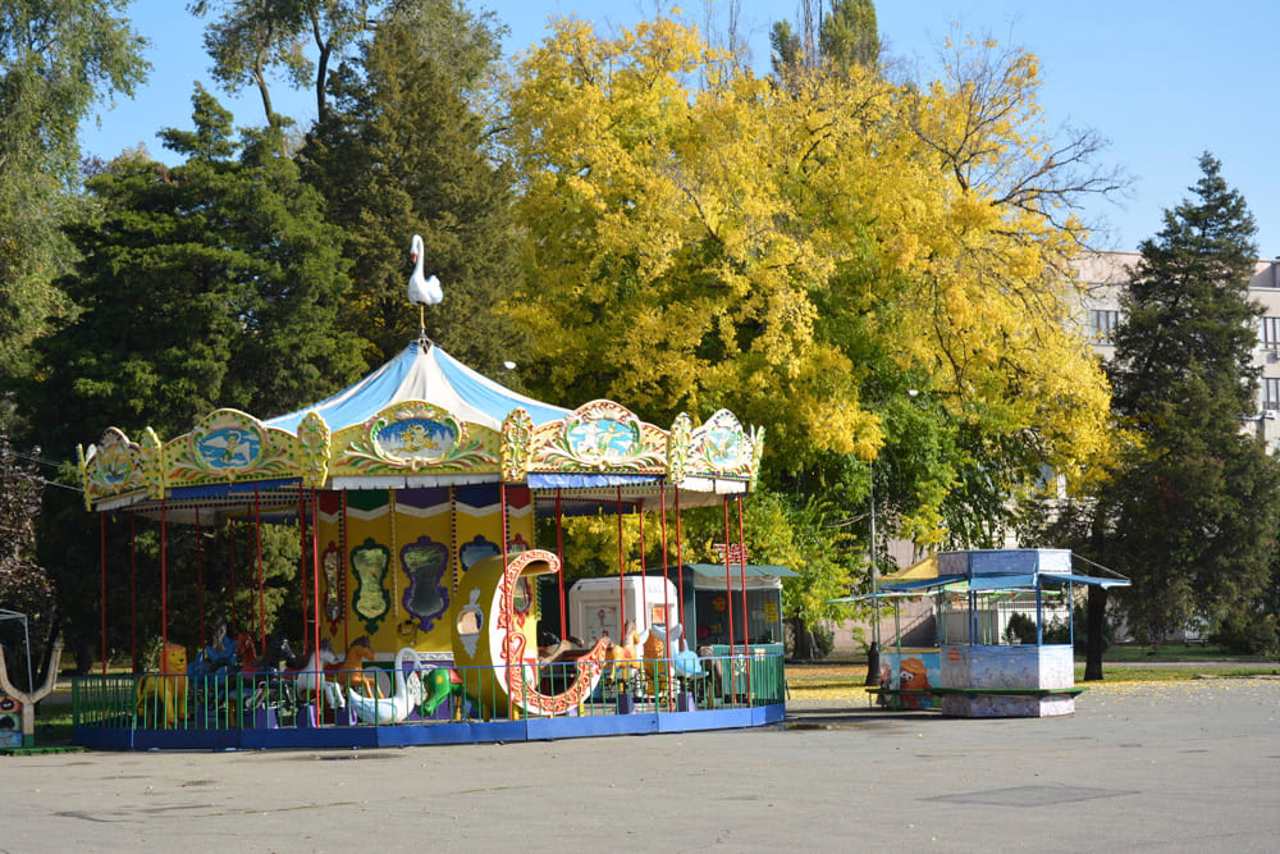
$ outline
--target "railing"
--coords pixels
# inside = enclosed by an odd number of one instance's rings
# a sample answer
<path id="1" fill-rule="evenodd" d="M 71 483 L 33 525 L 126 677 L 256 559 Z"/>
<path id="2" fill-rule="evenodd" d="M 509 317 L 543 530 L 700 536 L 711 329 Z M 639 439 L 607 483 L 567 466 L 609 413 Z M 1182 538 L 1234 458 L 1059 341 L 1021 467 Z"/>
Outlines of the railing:
<path id="1" fill-rule="evenodd" d="M 315 691 L 315 671 L 232 672 L 195 676 L 155 673 L 82 676 L 72 682 L 73 721 L 76 727 L 146 730 L 222 730 L 248 728 L 360 726 L 458 721 L 475 722 L 520 719 L 530 698 L 517 696 L 513 704 L 501 686 L 509 684 L 505 665 L 492 667 L 446 667 L 416 670 L 397 680 L 393 667 L 371 666 L 361 670 L 333 670 L 324 672 L 320 692 Z M 607 664 L 596 686 L 568 714 L 587 717 L 635 713 L 722 710 L 782 703 L 786 693 L 782 656 L 759 654 L 699 657 L 695 669 L 691 658 L 614 661 Z M 574 662 L 524 663 L 523 691 L 559 695 L 573 683 L 579 670 Z"/>

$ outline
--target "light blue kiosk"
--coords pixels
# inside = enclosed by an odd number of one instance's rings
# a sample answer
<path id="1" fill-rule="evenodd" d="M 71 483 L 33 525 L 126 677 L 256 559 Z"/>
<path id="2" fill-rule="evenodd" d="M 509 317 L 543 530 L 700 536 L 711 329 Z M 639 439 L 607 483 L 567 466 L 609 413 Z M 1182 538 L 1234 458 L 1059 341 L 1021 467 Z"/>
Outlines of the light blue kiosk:
<path id="1" fill-rule="evenodd" d="M 936 555 L 936 576 L 883 582 L 875 599 L 894 599 L 912 595 L 935 595 L 938 636 L 937 671 L 920 686 L 884 685 L 879 692 L 901 698 L 912 693 L 939 699 L 943 715 L 961 717 L 1046 717 L 1073 714 L 1076 696 L 1084 690 L 1074 685 L 1074 622 L 1071 605 L 1076 586 L 1125 587 L 1131 582 L 1118 575 L 1101 576 L 1074 572 L 1072 551 L 1063 549 L 1005 549 L 944 552 Z M 1010 637 L 1007 627 L 1022 606 L 1034 611 L 1035 643 L 1000 642 Z M 1065 605 L 1066 643 L 1045 643 L 1046 609 L 1059 610 Z"/>

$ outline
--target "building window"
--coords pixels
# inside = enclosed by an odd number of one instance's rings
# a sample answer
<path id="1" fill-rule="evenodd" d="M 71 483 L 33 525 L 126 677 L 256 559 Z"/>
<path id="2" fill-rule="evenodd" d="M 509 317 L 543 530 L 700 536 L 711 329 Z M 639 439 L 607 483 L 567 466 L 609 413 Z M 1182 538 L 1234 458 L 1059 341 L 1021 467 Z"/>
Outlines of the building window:
<path id="1" fill-rule="evenodd" d="M 1269 316 L 1261 318 L 1261 341 L 1263 346 L 1269 348 L 1280 348 L 1280 317 Z"/>
<path id="2" fill-rule="evenodd" d="M 1096 343 L 1107 344 L 1111 343 L 1114 332 L 1119 322 L 1119 311 L 1112 309 L 1089 309 L 1088 314 L 1088 327 L 1090 339 Z"/>
<path id="3" fill-rule="evenodd" d="M 1263 410 L 1280 410 L 1280 378 L 1264 378 L 1262 384 Z"/>

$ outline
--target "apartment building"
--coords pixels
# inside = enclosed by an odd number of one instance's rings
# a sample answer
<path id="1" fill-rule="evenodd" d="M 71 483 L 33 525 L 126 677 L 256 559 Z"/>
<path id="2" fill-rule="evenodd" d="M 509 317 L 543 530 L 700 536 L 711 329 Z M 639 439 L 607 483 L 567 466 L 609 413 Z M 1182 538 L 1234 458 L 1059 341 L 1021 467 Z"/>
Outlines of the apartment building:
<path id="1" fill-rule="evenodd" d="M 1257 413 L 1243 428 L 1257 432 L 1265 438 L 1269 451 L 1280 447 L 1280 259 L 1258 262 L 1249 286 L 1250 297 L 1265 310 L 1259 324 L 1253 362 L 1261 369 Z M 1120 294 L 1132 268 L 1141 257 L 1138 252 L 1098 252 L 1083 258 L 1078 267 L 1081 278 L 1088 288 L 1081 308 L 1080 321 L 1083 333 L 1088 336 L 1095 350 L 1105 359 L 1111 358 L 1115 350 L 1110 338 L 1121 319 Z"/>

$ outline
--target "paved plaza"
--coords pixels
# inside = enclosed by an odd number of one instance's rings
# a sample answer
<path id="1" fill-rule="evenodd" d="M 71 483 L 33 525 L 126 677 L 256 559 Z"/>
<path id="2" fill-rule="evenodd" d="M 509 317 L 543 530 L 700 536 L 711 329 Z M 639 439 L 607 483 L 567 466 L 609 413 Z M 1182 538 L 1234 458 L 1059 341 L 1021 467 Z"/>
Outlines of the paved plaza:
<path id="1" fill-rule="evenodd" d="M 524 744 L 350 752 L 75 754 L 0 759 L 6 791 L 0 802 L 0 851 L 234 851 L 693 851 L 1280 851 L 1280 680 L 1222 680 L 1106 686 L 1082 696 L 1076 716 L 1057 720 L 950 721 L 922 714 L 889 715 L 839 704 L 794 709 L 787 725 L 764 730 Z"/>

